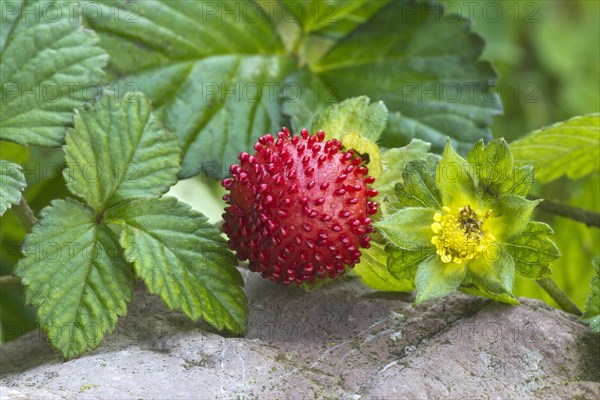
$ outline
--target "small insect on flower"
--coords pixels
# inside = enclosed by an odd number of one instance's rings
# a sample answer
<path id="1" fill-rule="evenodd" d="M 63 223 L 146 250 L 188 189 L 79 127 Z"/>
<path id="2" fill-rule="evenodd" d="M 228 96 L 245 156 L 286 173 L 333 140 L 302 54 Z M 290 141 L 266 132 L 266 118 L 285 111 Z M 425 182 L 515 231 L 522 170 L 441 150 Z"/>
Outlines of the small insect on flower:
<path id="1" fill-rule="evenodd" d="M 457 264 L 473 259 L 487 250 L 489 245 L 495 242 L 495 237 L 489 232 L 483 229 L 484 222 L 491 214 L 493 210 L 488 210 L 482 218 L 472 209 L 470 205 L 459 208 L 458 213 L 453 213 L 449 207 L 444 206 L 442 210 L 446 213 L 443 217 L 441 213 L 435 213 L 433 217 L 434 222 L 430 225 L 434 234 L 430 242 L 437 247 L 436 253 L 439 255 L 442 262 L 447 263 L 453 262 Z"/>
<path id="2" fill-rule="evenodd" d="M 240 165 L 235 164 L 230 167 L 231 177 L 222 181 L 223 187 L 230 191 L 222 197 L 228 205 L 225 209 L 223 230 L 229 237 L 228 245 L 237 253 L 238 260 L 248 260 L 250 269 L 275 282 L 284 284 L 310 282 L 317 278 L 335 277 L 343 274 L 347 267 L 352 267 L 360 261 L 361 253 L 360 248 L 368 248 L 373 230 L 370 215 L 377 213 L 377 204 L 369 199 L 377 195 L 376 190 L 369 187 L 374 181 L 360 157 L 356 157 L 352 150 L 341 151 L 341 141 L 334 139 L 324 142 L 325 134 L 322 130 L 311 136 L 307 130 L 302 130 L 300 136 L 291 135 L 287 128 L 282 128 L 276 138 L 269 134 L 260 137 L 254 148 L 254 155 L 244 152 L 239 154 Z"/>

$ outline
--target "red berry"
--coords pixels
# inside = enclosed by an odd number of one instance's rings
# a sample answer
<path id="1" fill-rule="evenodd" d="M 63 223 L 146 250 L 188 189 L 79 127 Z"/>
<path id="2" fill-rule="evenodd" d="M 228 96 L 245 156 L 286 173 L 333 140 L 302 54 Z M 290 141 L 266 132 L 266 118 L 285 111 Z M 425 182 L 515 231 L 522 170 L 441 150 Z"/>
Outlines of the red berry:
<path id="1" fill-rule="evenodd" d="M 263 277 L 286 284 L 312 281 L 316 278 L 335 277 L 344 273 L 346 266 L 352 267 L 360 261 L 361 253 L 358 248 L 369 248 L 369 233 L 373 231 L 370 215 L 377 212 L 377 204 L 368 200 L 377 195 L 377 191 L 367 186 L 375 180 L 367 174 L 367 168 L 359 164 L 363 161 L 353 155 L 352 150 L 340 152 L 341 142 L 335 139 L 323 142 L 325 134 L 321 131 L 314 135 L 309 135 L 307 130 L 302 130 L 300 136 L 291 136 L 288 128 L 283 128 L 276 139 L 269 134 L 262 136 L 254 147 L 256 154 L 239 153 L 240 165 L 232 165 L 230 169 L 231 177 L 223 180 L 222 185 L 231 192 L 222 197 L 228 205 L 225 209 L 223 230 L 229 237 L 228 244 L 240 260 L 249 260 L 250 270 L 262 273 Z"/>

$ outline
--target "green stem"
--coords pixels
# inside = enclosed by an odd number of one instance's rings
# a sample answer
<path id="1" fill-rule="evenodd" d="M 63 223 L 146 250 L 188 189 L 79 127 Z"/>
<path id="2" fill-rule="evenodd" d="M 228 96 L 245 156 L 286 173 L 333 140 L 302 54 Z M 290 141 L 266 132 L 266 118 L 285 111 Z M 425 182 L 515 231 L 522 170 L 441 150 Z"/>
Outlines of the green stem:
<path id="1" fill-rule="evenodd" d="M 581 311 L 573 302 L 556 284 L 551 278 L 546 277 L 536 281 L 564 311 L 579 316 L 583 315 Z"/>
<path id="2" fill-rule="evenodd" d="M 22 196 L 19 204 L 13 207 L 13 211 L 18 220 L 23 228 L 27 233 L 31 232 L 31 231 L 37 220 L 32 210 L 29 206 L 24 196 Z"/>
<path id="3" fill-rule="evenodd" d="M 553 214 L 572 219 L 573 220 L 584 223 L 590 227 L 600 227 L 600 213 L 569 205 L 551 200 L 544 199 L 538 206 L 539 209 Z M 541 199 L 540 197 L 533 195 L 529 195 L 529 199 Z"/>
<path id="4" fill-rule="evenodd" d="M 0 288 L 11 287 L 15 287 L 20 286 L 20 279 L 16 277 L 12 276 L 0 276 Z"/>

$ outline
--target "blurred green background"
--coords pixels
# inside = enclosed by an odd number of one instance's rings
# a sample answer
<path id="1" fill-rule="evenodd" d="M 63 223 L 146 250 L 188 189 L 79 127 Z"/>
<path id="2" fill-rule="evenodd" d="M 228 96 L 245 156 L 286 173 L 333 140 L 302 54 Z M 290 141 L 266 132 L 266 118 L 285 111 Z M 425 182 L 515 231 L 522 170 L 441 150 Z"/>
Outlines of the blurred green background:
<path id="1" fill-rule="evenodd" d="M 494 137 L 505 137 L 509 142 L 534 129 L 575 116 L 600 111 L 600 1 L 468 1 L 444 1 L 449 13 L 459 13 L 473 20 L 473 27 L 487 42 L 483 58 L 491 61 L 499 72 L 498 89 L 502 96 L 505 109 L 504 115 L 495 119 L 493 129 Z M 538 218 L 552 225 L 556 232 L 554 239 L 563 255 L 553 266 L 553 279 L 582 308 L 589 293 L 589 284 L 592 274 L 591 259 L 600 253 L 600 231 L 563 218 L 556 217 L 539 211 Z M 0 158 L 23 164 L 29 187 L 24 195 L 37 213 L 53 199 L 67 196 L 61 174 L 63 160 L 61 149 L 28 149 L 15 145 L 2 143 Z M 577 181 L 560 179 L 542 187 L 537 185 L 535 189 L 538 195 L 600 212 L 600 176 L 596 174 Z M 35 327 L 34 311 L 23 306 L 22 291 L 17 288 L 0 288 L 0 320 L 2 324 L 1 342 L 13 339 Z M 170 192 L 206 214 L 214 222 L 219 221 L 222 208 L 220 200 L 221 191 L 218 182 L 199 176 L 176 185 Z M 0 261 L 0 275 L 9 275 L 19 256 L 19 246 L 25 234 L 10 211 L 1 219 L 0 240 L 3 252 Z M 533 281 L 516 280 L 516 292 L 517 296 L 537 297 L 555 306 L 552 301 Z"/>

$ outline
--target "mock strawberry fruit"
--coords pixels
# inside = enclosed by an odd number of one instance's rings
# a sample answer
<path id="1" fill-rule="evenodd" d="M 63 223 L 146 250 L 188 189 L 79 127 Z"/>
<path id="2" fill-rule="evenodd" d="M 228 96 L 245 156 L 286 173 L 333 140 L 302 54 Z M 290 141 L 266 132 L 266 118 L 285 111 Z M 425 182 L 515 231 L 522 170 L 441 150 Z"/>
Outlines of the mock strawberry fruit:
<path id="1" fill-rule="evenodd" d="M 370 234 L 373 230 L 369 216 L 377 212 L 377 203 L 368 200 L 378 194 L 367 185 L 374 183 L 374 177 L 367 176 L 368 168 L 362 165 L 362 159 L 354 156 L 352 150 L 341 152 L 341 141 L 334 139 L 324 142 L 324 131 L 309 136 L 308 131 L 302 129 L 301 136 L 291 136 L 288 128 L 283 128 L 276 139 L 269 134 L 262 136 L 254 146 L 254 156 L 242 151 L 239 156 L 240 164 L 233 164 L 230 169 L 231 177 L 223 180 L 222 185 L 230 191 L 223 198 L 228 205 L 225 209 L 223 230 L 229 237 L 228 244 L 240 260 L 248 260 L 250 270 L 262 273 L 263 277 L 285 284 L 312 281 L 316 278 L 335 277 L 344 273 L 347 267 L 352 267 L 359 262 L 361 255 L 359 248 L 369 248 Z"/>

